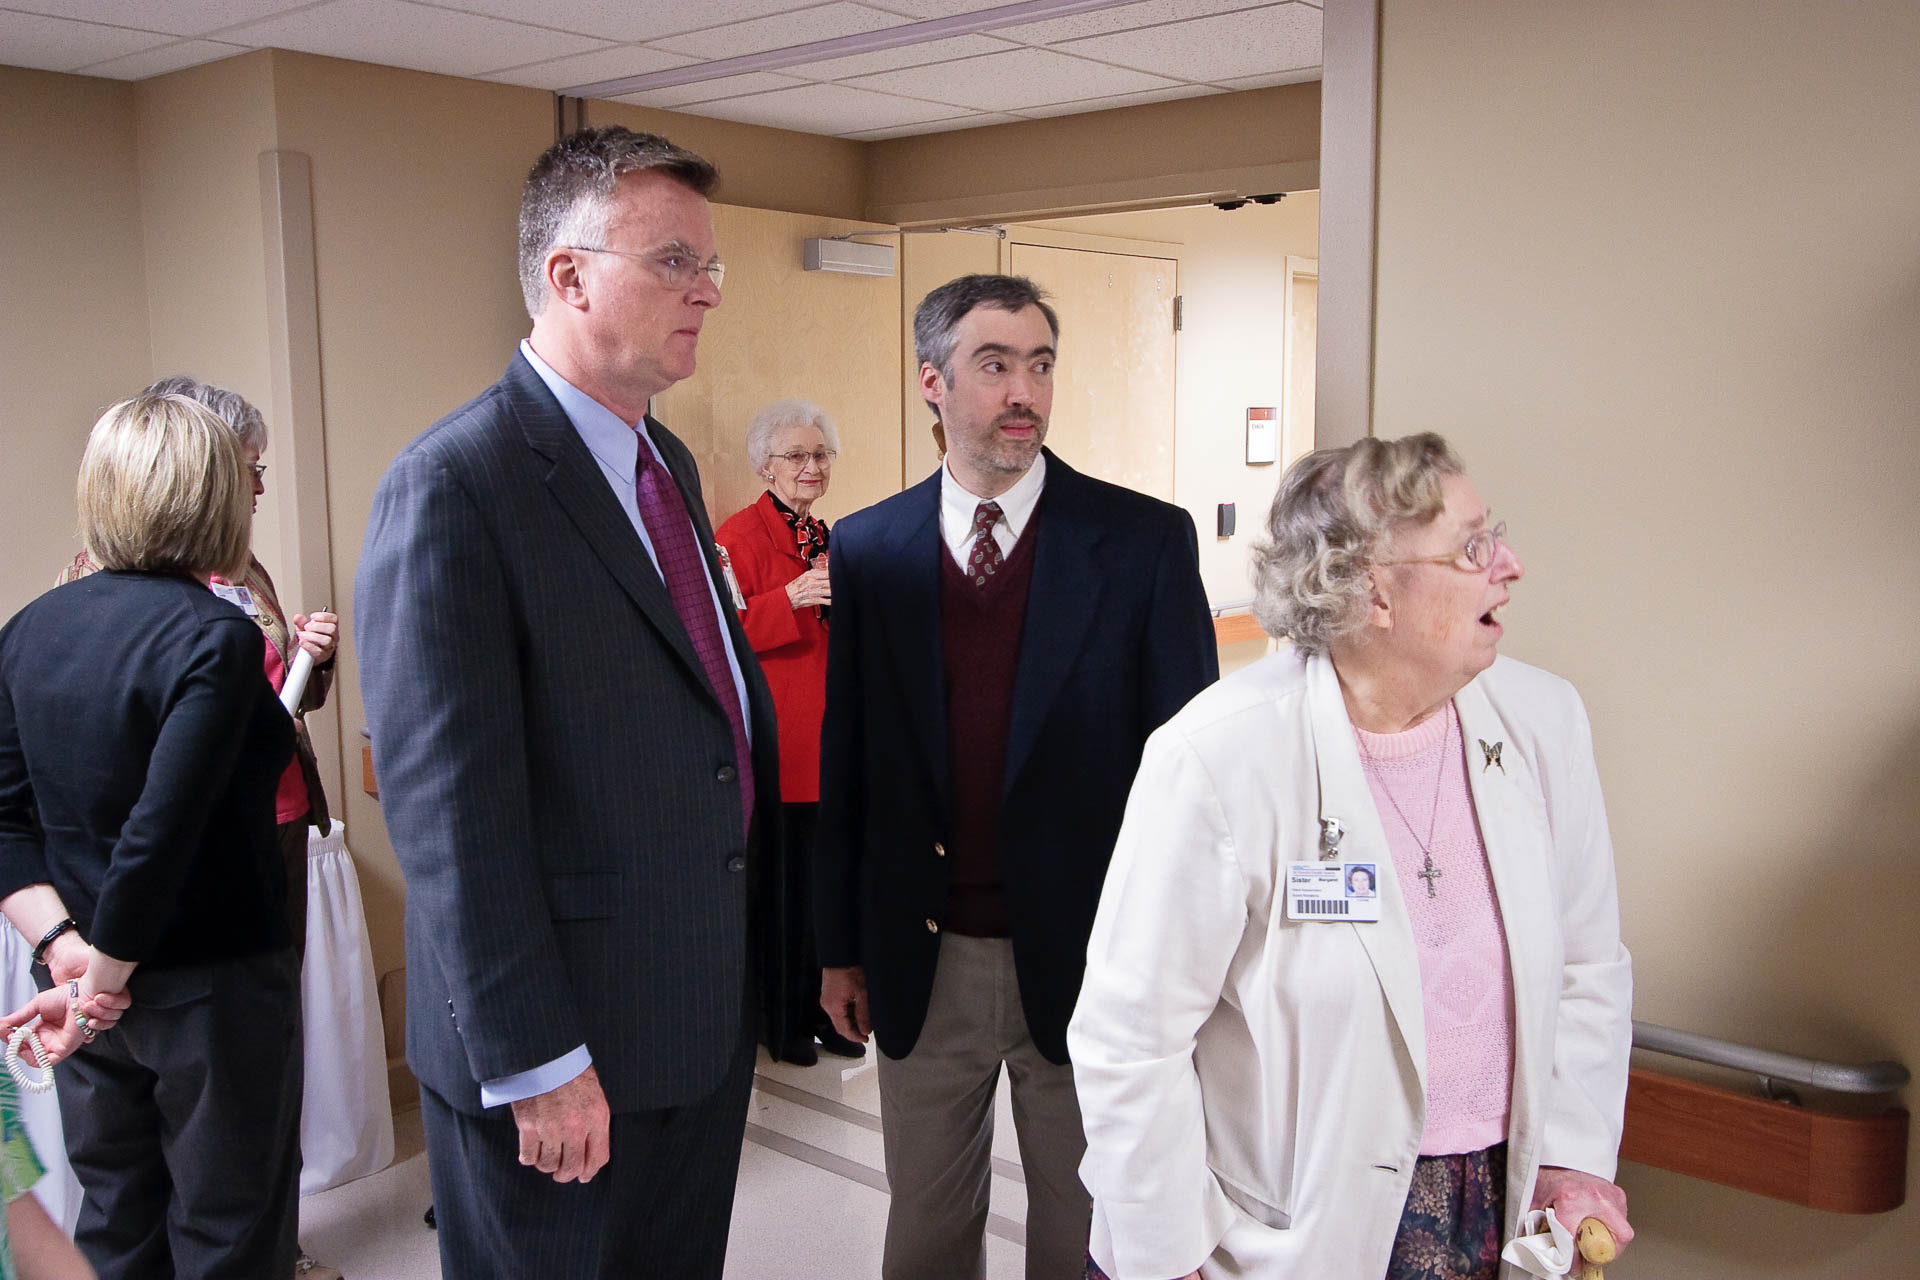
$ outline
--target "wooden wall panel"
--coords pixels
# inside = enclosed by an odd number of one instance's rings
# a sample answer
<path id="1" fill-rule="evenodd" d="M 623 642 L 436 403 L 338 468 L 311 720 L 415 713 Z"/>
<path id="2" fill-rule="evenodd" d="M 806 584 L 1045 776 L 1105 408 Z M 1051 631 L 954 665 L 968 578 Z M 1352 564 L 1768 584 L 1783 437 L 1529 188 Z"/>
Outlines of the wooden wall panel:
<path id="1" fill-rule="evenodd" d="M 717 204 L 714 208 L 719 251 L 728 268 L 722 304 L 710 314 L 702 332 L 696 374 L 655 399 L 654 411 L 694 452 L 701 468 L 706 501 L 716 524 L 758 497 L 766 486 L 748 467 L 743 436 L 753 416 L 773 399 L 796 396 L 820 403 L 837 424 L 842 446 L 829 491 L 815 509 L 828 522 L 897 491 L 901 475 L 900 280 L 801 270 L 801 240 L 872 228 L 873 224 Z"/>

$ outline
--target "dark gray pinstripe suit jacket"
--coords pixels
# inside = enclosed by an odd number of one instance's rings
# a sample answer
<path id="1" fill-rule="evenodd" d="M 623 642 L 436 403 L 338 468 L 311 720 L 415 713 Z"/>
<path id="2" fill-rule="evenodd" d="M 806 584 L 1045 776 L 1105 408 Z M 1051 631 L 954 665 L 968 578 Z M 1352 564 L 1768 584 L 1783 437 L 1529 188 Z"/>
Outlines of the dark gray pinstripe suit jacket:
<path id="1" fill-rule="evenodd" d="M 654 566 L 577 432 L 532 368 L 517 353 L 501 381 L 412 441 L 388 469 L 376 493 L 355 587 L 355 640 L 384 814 L 407 883 L 408 1059 L 418 1078 L 455 1108 L 479 1114 L 479 1082 L 528 1070 L 587 1044 L 614 1112 L 678 1106 L 713 1090 L 741 1043 L 744 999 L 771 981 L 753 943 L 765 857 L 750 857 L 742 836 L 728 725 Z M 748 686 L 761 834 L 778 832 L 777 740 L 769 692 L 732 611 L 724 610 Z M 648 431 L 681 488 L 715 577 L 714 544 L 691 453 L 651 420 Z"/>

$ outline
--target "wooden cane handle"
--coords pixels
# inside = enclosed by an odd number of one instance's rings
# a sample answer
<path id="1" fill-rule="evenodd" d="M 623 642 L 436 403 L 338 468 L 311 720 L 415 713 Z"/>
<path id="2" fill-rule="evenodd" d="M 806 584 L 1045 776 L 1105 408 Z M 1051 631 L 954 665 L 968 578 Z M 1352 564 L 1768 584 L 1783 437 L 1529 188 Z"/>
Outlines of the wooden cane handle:
<path id="1" fill-rule="evenodd" d="M 1614 1260 L 1618 1253 L 1618 1246 L 1609 1228 L 1597 1218 L 1589 1217 L 1580 1222 L 1577 1233 L 1578 1250 L 1582 1264 L 1576 1270 L 1576 1280 L 1603 1280 L 1603 1265 Z"/>

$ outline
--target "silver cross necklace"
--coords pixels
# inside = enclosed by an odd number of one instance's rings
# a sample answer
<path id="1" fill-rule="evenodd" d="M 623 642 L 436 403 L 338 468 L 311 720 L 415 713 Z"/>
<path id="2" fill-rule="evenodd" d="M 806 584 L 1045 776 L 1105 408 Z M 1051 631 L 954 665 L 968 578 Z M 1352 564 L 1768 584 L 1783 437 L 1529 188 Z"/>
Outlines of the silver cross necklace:
<path id="1" fill-rule="evenodd" d="M 1423 869 L 1415 874 L 1426 881 L 1427 893 L 1430 899 L 1437 898 L 1436 881 L 1444 872 L 1434 864 L 1431 849 L 1437 825 L 1437 813 L 1448 755 L 1447 748 L 1451 740 L 1453 717 L 1450 707 L 1445 713 L 1447 718 L 1433 791 L 1433 800 L 1427 836 L 1424 841 L 1408 819 L 1384 774 L 1379 776 L 1380 784 L 1397 816 L 1424 855 Z M 1362 752 L 1370 762 L 1378 765 L 1380 761 L 1361 740 Z"/>

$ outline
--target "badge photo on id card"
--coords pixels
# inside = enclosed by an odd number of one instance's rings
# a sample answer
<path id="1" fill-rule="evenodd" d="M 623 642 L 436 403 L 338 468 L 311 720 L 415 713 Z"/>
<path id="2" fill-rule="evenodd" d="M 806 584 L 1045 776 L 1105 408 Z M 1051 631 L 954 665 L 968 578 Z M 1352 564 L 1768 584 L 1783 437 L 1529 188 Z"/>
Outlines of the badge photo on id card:
<path id="1" fill-rule="evenodd" d="M 248 617 L 257 619 L 260 615 L 260 611 L 253 598 L 251 591 L 247 587 L 220 582 L 209 583 L 211 591 L 219 597 L 241 609 Z"/>
<path id="2" fill-rule="evenodd" d="M 1378 922 L 1380 918 L 1380 901 L 1377 889 L 1378 868 L 1376 863 L 1359 861 L 1318 861 L 1314 862 L 1289 862 L 1287 872 L 1285 919 L 1310 922 Z"/>

